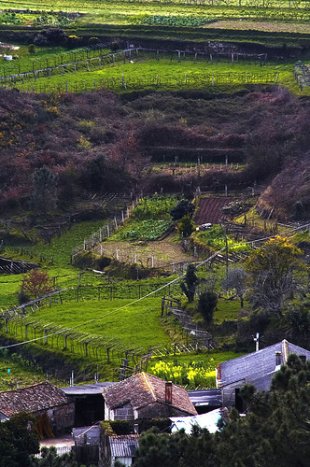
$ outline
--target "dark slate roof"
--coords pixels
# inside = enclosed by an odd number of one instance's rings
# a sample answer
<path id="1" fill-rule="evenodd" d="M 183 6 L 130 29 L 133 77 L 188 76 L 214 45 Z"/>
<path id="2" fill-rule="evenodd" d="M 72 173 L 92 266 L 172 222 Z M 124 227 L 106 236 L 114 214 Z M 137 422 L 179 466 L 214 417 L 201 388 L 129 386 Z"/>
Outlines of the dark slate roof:
<path id="1" fill-rule="evenodd" d="M 188 391 L 188 394 L 191 401 L 195 407 L 203 406 L 216 407 L 221 407 L 222 405 L 222 393 L 220 389 L 211 389 L 207 390 L 198 390 Z"/>
<path id="2" fill-rule="evenodd" d="M 125 435 L 121 436 L 109 436 L 109 443 L 111 451 L 111 456 L 115 458 L 116 457 L 121 458 L 119 457 L 131 458 L 135 457 L 135 453 L 139 446 L 138 444 L 139 440 L 139 435 Z"/>
<path id="3" fill-rule="evenodd" d="M 276 366 L 276 360 L 275 356 L 276 352 L 281 352 L 281 364 L 285 364 L 290 353 L 291 354 L 303 355 L 310 360 L 310 351 L 296 345 L 290 343 L 285 339 L 282 341 L 253 353 L 221 363 L 218 368 L 217 377 L 218 387 L 224 387 L 236 383 L 251 383 L 255 385 L 257 389 L 264 390 L 268 390 L 273 376 L 278 369 Z"/>
<path id="4" fill-rule="evenodd" d="M 97 382 L 99 383 L 89 384 L 79 385 L 63 388 L 62 389 L 65 394 L 69 396 L 87 395 L 102 394 L 103 389 L 115 383 L 107 382 L 101 382 L 103 383 Z"/>
<path id="5" fill-rule="evenodd" d="M 111 409 L 116 409 L 130 403 L 134 409 L 138 409 L 154 403 L 154 402 L 165 403 L 165 381 L 152 375 L 142 372 L 132 376 L 103 390 L 103 396 L 107 405 Z M 192 403 L 189 398 L 187 391 L 183 388 L 173 384 L 172 387 L 172 402 L 171 406 L 175 408 L 191 415 L 196 415 L 197 413 Z"/>
<path id="6" fill-rule="evenodd" d="M 69 403 L 69 400 L 62 390 L 47 382 L 43 382 L 27 387 L 12 391 L 0 392 L 0 412 L 9 417 L 22 412 L 33 413 Z"/>

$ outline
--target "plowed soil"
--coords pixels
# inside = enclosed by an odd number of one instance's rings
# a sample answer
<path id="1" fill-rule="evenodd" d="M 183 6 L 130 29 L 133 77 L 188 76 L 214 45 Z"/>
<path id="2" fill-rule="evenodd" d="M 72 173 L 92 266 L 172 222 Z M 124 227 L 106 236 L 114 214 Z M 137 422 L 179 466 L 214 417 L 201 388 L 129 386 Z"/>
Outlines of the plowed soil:
<path id="1" fill-rule="evenodd" d="M 195 220 L 196 224 L 200 225 L 206 223 L 217 224 L 221 222 L 224 216 L 222 210 L 223 207 L 234 199 L 230 197 L 228 198 L 223 196 L 223 197 L 202 198 L 199 202 L 199 206 L 194 220 Z"/>

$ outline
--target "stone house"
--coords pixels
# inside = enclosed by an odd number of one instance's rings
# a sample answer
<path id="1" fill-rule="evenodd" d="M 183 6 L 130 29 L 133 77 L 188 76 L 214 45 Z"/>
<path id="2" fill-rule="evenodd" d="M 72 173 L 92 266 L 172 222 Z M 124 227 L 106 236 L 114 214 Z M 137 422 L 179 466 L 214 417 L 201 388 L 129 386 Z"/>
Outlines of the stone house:
<path id="1" fill-rule="evenodd" d="M 103 395 L 105 402 L 105 420 L 129 420 L 157 418 L 165 418 L 173 416 L 178 416 L 197 415 L 196 410 L 192 403 L 186 390 L 181 387 L 149 374 L 142 372 L 134 375 L 120 382 L 108 387 L 103 390 Z"/>
<path id="2" fill-rule="evenodd" d="M 75 409 L 74 405 L 64 393 L 64 392 L 48 382 L 42 382 L 31 386 L 15 390 L 0 392 L 0 421 L 4 421 L 9 419 L 13 416 L 22 413 L 32 414 L 36 418 L 39 434 L 43 437 L 48 437 L 63 433 L 71 429 L 74 423 L 74 415 Z"/>

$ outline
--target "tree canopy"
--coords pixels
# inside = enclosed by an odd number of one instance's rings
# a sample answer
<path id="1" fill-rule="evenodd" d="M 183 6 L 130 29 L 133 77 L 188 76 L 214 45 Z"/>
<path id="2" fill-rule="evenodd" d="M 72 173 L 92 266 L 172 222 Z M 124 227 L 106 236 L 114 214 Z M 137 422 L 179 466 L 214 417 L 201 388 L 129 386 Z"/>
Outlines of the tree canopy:
<path id="1" fill-rule="evenodd" d="M 271 311 L 276 313 L 281 314 L 285 300 L 291 295 L 295 287 L 293 273 L 302 266 L 297 256 L 302 252 L 285 237 L 277 236 L 267 241 L 263 246 L 253 251 L 250 256 L 247 262 L 247 269 L 251 277 L 252 287 L 251 301 L 252 301 L 254 308 L 263 308 L 267 311 Z"/>

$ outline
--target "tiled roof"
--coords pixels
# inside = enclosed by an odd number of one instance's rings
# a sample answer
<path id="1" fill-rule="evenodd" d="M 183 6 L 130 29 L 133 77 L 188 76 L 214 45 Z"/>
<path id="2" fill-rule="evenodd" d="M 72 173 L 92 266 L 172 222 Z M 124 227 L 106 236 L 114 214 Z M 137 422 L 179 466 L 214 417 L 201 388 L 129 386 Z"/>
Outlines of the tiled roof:
<path id="1" fill-rule="evenodd" d="M 109 436 L 109 441 L 111 452 L 111 456 L 115 458 L 116 457 L 127 457 L 131 458 L 135 456 L 135 453 L 138 447 L 139 435 L 124 435 L 122 436 Z"/>
<path id="2" fill-rule="evenodd" d="M 143 372 L 134 375 L 103 390 L 103 395 L 107 405 L 111 409 L 115 409 L 123 406 L 128 403 L 132 404 L 133 409 L 139 409 L 155 402 L 165 403 L 165 386 L 166 382 L 159 378 Z M 183 388 L 173 384 L 172 387 L 172 402 L 171 406 L 177 409 L 192 415 L 198 414 L 189 398 L 187 391 Z"/>
<path id="3" fill-rule="evenodd" d="M 289 354 L 305 355 L 307 359 L 310 359 L 310 351 L 290 343 L 286 340 L 283 341 L 244 356 L 224 362 L 219 365 L 218 378 L 221 382 L 220 386 L 224 386 L 239 382 L 252 383 L 259 389 L 264 390 L 268 390 L 274 373 L 277 371 L 275 353 L 280 351 L 281 355 L 281 364 L 285 364 Z"/>
<path id="4" fill-rule="evenodd" d="M 22 412 L 32 413 L 51 408 L 56 406 L 60 406 L 68 403 L 69 400 L 62 390 L 47 382 L 43 382 L 27 387 L 12 391 L 0 392 L 0 412 L 9 417 Z"/>

